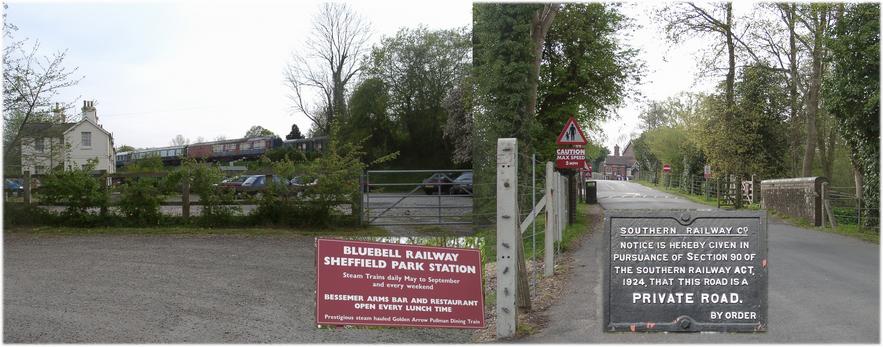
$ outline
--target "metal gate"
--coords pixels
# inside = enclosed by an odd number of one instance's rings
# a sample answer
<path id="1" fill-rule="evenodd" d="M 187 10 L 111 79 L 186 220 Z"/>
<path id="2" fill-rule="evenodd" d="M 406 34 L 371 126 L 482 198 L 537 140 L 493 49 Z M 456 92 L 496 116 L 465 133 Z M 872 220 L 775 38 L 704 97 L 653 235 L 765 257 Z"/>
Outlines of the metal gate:
<path id="1" fill-rule="evenodd" d="M 433 225 L 472 224 L 473 203 L 472 192 L 472 170 L 463 170 L 443 169 L 439 170 L 368 170 L 363 177 L 363 219 L 367 224 L 380 226 L 401 225 Z"/>

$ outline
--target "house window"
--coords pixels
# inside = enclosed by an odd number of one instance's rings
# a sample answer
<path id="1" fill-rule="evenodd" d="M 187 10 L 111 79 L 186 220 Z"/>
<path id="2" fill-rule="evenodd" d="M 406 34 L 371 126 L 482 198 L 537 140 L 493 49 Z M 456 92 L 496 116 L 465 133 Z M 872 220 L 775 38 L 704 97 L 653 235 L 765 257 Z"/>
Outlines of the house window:
<path id="1" fill-rule="evenodd" d="M 91 138 L 92 133 L 90 132 L 81 132 L 81 143 L 83 147 L 91 147 L 92 143 L 92 136 Z"/>
<path id="2" fill-rule="evenodd" d="M 44 152 L 45 148 L 45 145 L 44 138 L 36 138 L 35 141 L 35 150 L 38 152 Z"/>

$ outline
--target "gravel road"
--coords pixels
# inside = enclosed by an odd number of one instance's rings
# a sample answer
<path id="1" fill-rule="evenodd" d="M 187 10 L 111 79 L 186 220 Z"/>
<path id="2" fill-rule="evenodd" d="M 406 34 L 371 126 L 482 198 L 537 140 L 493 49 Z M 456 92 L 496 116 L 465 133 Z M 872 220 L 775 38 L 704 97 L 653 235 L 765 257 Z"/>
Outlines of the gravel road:
<path id="1" fill-rule="evenodd" d="M 83 236 L 6 233 L 4 239 L 4 342 L 11 343 L 469 343 L 472 331 L 443 329 L 318 329 L 315 325 L 315 275 L 313 238 L 297 236 L 127 235 L 95 235 Z"/>

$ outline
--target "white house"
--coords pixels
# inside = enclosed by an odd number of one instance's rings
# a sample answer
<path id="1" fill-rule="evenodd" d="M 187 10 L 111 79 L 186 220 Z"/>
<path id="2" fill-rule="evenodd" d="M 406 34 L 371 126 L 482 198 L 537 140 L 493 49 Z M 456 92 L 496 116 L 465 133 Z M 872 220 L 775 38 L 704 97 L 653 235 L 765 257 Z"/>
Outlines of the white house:
<path id="1" fill-rule="evenodd" d="M 81 121 L 74 123 L 27 123 L 22 129 L 21 145 L 22 159 L 22 171 L 29 171 L 33 174 L 45 174 L 50 170 L 61 165 L 66 169 L 73 168 L 82 168 L 86 166 L 89 160 L 97 160 L 96 170 L 104 170 L 108 173 L 115 173 L 115 154 L 112 134 L 106 130 L 99 124 L 96 110 L 94 106 L 94 101 L 84 101 Z M 61 118 L 65 117 L 57 109 L 55 115 Z"/>

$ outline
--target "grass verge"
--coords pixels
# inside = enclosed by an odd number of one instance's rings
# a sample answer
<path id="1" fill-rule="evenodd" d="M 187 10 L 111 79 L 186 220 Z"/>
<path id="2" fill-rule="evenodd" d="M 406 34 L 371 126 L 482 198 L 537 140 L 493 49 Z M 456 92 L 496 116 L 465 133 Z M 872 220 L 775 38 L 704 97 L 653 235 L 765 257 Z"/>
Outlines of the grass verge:
<path id="1" fill-rule="evenodd" d="M 861 230 L 860 231 L 857 225 L 847 224 L 841 224 L 834 228 L 827 227 L 815 226 L 806 219 L 789 216 L 774 210 L 769 210 L 771 215 L 775 216 L 780 219 L 791 225 L 801 228 L 833 233 L 855 238 L 868 242 L 879 244 L 880 242 L 880 235 L 866 228 Z"/>
<path id="2" fill-rule="evenodd" d="M 544 213 L 536 218 L 536 234 L 533 234 L 533 230 L 531 226 L 522 235 L 525 255 L 525 259 L 531 259 L 534 257 L 542 259 L 545 247 L 545 215 Z M 573 247 L 575 241 L 579 239 L 581 235 L 587 232 L 587 217 L 589 209 L 589 205 L 582 203 L 578 203 L 576 214 L 575 223 L 566 226 L 563 232 L 560 246 L 562 251 L 566 251 Z M 496 259 L 496 229 L 492 227 L 478 230 L 475 235 L 477 237 L 483 237 L 485 240 L 482 249 L 483 254 L 487 254 L 488 259 Z M 555 243 L 555 248 L 558 249 L 559 244 Z"/>
<path id="3" fill-rule="evenodd" d="M 634 182 L 653 189 L 679 196 L 694 202 L 716 208 L 718 207 L 716 198 L 713 200 L 706 200 L 704 196 L 686 193 L 677 189 L 670 189 L 663 186 L 657 186 L 648 181 L 638 180 L 633 181 Z M 760 204 L 745 204 L 743 209 L 752 210 L 760 210 Z"/>

